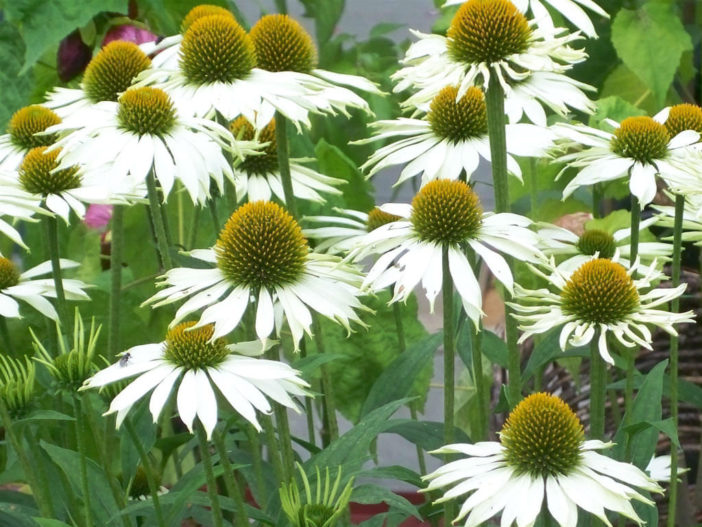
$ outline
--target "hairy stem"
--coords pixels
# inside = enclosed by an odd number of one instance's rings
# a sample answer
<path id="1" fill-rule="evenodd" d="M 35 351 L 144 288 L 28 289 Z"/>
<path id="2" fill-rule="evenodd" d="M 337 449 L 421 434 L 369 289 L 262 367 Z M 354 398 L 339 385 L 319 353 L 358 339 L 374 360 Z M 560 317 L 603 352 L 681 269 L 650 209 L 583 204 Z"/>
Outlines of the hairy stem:
<path id="1" fill-rule="evenodd" d="M 110 260 L 110 277 L 111 275 L 109 310 L 108 351 L 107 358 L 111 362 L 120 351 L 120 313 L 122 281 L 122 270 L 124 235 L 124 206 L 120 205 L 113 206 L 112 221 L 112 234 Z"/>

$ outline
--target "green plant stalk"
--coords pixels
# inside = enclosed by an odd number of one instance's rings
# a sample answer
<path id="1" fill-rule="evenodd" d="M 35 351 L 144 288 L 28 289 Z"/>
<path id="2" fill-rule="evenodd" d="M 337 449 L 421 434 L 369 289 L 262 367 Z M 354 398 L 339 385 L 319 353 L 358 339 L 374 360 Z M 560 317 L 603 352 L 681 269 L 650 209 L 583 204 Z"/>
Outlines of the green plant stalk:
<path id="1" fill-rule="evenodd" d="M 489 411 L 489 403 L 485 399 L 485 390 L 483 372 L 482 343 L 482 331 L 479 325 L 476 325 L 471 335 L 471 353 L 473 374 L 477 400 L 478 404 L 478 429 L 474 431 L 474 441 L 481 441 L 487 438 Z M 473 250 L 469 250 L 467 256 L 475 273 L 479 273 L 479 263 Z M 532 175 L 535 175 L 535 167 L 532 162 Z"/>
<path id="2" fill-rule="evenodd" d="M 53 279 L 56 291 L 56 307 L 60 322 L 63 327 L 69 327 L 68 313 L 67 311 L 65 293 L 62 280 L 62 271 L 60 265 L 60 253 L 58 237 L 58 219 L 54 216 L 45 216 L 44 221 L 46 227 L 52 271 Z"/>
<path id="3" fill-rule="evenodd" d="M 111 279 L 109 309 L 108 351 L 107 358 L 111 362 L 120 351 L 120 314 L 122 279 L 122 269 L 124 238 L 124 205 L 114 205 L 112 216 L 112 234 L 110 260 L 110 273 Z"/>
<path id="4" fill-rule="evenodd" d="M 279 112 L 275 112 L 276 137 L 278 161 L 282 184 L 287 208 L 291 215 L 297 220 L 298 216 L 297 208 L 292 183 L 289 160 L 289 149 L 287 133 L 287 118 Z"/>
<path id="5" fill-rule="evenodd" d="M 602 217 L 602 209 L 601 211 L 603 197 L 601 185 L 597 183 L 592 186 L 592 196 L 593 200 L 592 207 L 592 213 L 594 218 L 598 219 Z"/>
<path id="6" fill-rule="evenodd" d="M 81 397 L 81 403 L 83 406 L 83 414 L 85 417 L 88 428 L 95 438 L 95 445 L 113 497 L 119 508 L 122 509 L 126 507 L 126 502 L 124 494 L 116 479 L 111 472 L 110 457 L 107 453 L 109 450 L 101 426 L 95 421 L 95 413 L 93 409 L 88 396 Z M 130 517 L 122 515 L 121 520 L 124 527 L 132 527 L 133 524 Z"/>
<path id="7" fill-rule="evenodd" d="M 327 413 L 326 417 L 327 433 L 330 440 L 333 441 L 339 437 L 339 430 L 334 399 L 334 393 L 330 370 L 327 363 L 321 365 L 322 386 L 324 394 L 324 399 L 323 403 Z M 318 316 L 314 312 L 313 317 L 313 324 L 312 328 L 316 347 L 318 353 L 325 353 L 325 347 L 321 324 Z"/>
<path id="8" fill-rule="evenodd" d="M 156 186 L 155 178 L 152 170 L 149 174 L 146 179 L 150 213 L 152 220 L 161 264 L 166 271 L 173 267 L 169 250 L 168 239 L 166 232 L 165 226 L 161 212 L 161 204 Z"/>
<path id="9" fill-rule="evenodd" d="M 529 165 L 530 169 L 529 180 L 530 209 L 530 217 L 533 221 L 535 218 L 535 213 L 538 208 L 538 179 L 536 165 L 536 158 L 529 158 Z"/>
<path id="10" fill-rule="evenodd" d="M 4 399 L 0 396 L 0 416 L 5 431 L 5 435 L 14 449 L 28 483 L 35 497 L 41 516 L 45 518 L 55 518 L 47 487 L 40 484 L 38 474 L 34 472 L 28 456 L 23 447 L 21 438 L 17 435 L 8 409 Z"/>
<path id="11" fill-rule="evenodd" d="M 267 497 L 265 493 L 265 481 L 263 475 L 263 467 L 259 437 L 258 431 L 251 425 L 247 423 L 246 431 L 251 447 L 252 464 L 253 468 L 259 505 L 262 509 L 266 509 L 267 505 Z"/>
<path id="12" fill-rule="evenodd" d="M 236 509 L 235 523 L 237 527 L 248 527 L 248 523 L 244 500 L 242 492 L 229 459 L 224 437 L 224 433 L 215 430 L 213 434 L 213 441 L 223 468 L 223 475 L 228 495 L 234 500 Z"/>
<path id="13" fill-rule="evenodd" d="M 276 478 L 280 484 L 285 483 L 283 467 L 279 450 L 279 444 L 276 437 L 271 417 L 267 416 L 262 416 L 261 421 L 265 436 L 266 436 L 268 458 L 273 467 Z"/>
<path id="14" fill-rule="evenodd" d="M 680 285 L 681 269 L 682 241 L 683 219 L 685 199 L 683 195 L 677 194 L 675 200 L 674 235 L 672 270 L 672 287 L 674 288 Z M 670 400 L 671 416 L 676 432 L 678 431 L 678 386 L 679 340 L 677 335 L 671 335 L 670 340 Z M 678 485 L 677 481 L 678 469 L 678 455 L 677 448 L 671 444 L 671 462 L 668 519 L 667 527 L 675 527 Z M 671 313 L 678 313 L 680 308 L 679 296 L 671 301 Z"/>
<path id="15" fill-rule="evenodd" d="M 636 197 L 632 195 L 631 198 L 631 236 L 630 241 L 631 247 L 630 256 L 629 260 L 633 266 L 638 256 L 639 244 L 639 229 L 641 210 L 640 203 Z"/>
<path id="16" fill-rule="evenodd" d="M 194 208 L 192 221 L 189 234 L 187 247 L 189 251 L 196 247 L 195 246 L 197 238 L 198 231 L 201 212 L 201 208 L 199 206 L 195 206 Z"/>
<path id="17" fill-rule="evenodd" d="M 599 331 L 596 331 L 590 343 L 590 416 L 590 438 L 604 440 L 605 414 L 605 399 L 606 395 L 605 372 L 605 363 L 599 352 L 598 345 L 598 337 Z"/>
<path id="18" fill-rule="evenodd" d="M 444 372 L 444 444 L 454 444 L 454 435 L 455 377 L 455 345 L 453 299 L 453 283 L 449 267 L 449 247 L 445 245 L 442 251 L 443 334 Z M 455 505 L 451 499 L 444 504 L 444 522 L 447 526 L 454 517 Z M 445 462 L 449 462 L 449 456 L 445 457 Z"/>
<path id="19" fill-rule="evenodd" d="M 15 352 L 14 348 L 7 324 L 6 318 L 0 315 L 0 337 L 2 338 L 2 342 L 5 347 L 7 352 L 10 356 L 14 356 Z"/>
<path id="20" fill-rule="evenodd" d="M 207 439 L 206 432 L 202 424 L 198 422 L 195 427 L 197 437 L 200 448 L 201 459 L 205 473 L 208 493 L 210 500 L 213 522 L 214 527 L 223 527 L 223 521 L 222 512 L 217 486 L 213 465 L 209 449 L 209 443 Z"/>
<path id="21" fill-rule="evenodd" d="M 308 436 L 308 440 L 311 444 L 316 446 L 316 439 L 313 406 L 312 401 L 310 397 L 306 397 L 304 402 Z M 306 340 L 302 339 L 300 346 L 300 355 L 303 359 L 307 357 Z"/>
<path id="22" fill-rule="evenodd" d="M 398 342 L 398 349 L 400 353 L 404 353 L 406 350 L 406 341 L 404 331 L 404 327 L 402 319 L 402 310 L 399 302 L 394 302 L 392 305 L 395 325 Z M 418 445 L 415 445 L 417 456 L 419 469 L 421 474 L 427 474 L 426 462 L 422 448 Z M 409 408 L 411 419 L 418 422 L 418 413 L 412 402 L 408 404 Z"/>
<path id="23" fill-rule="evenodd" d="M 288 418 L 287 411 L 283 406 L 278 403 L 274 402 L 273 405 L 278 433 L 280 439 L 282 460 L 283 476 L 285 481 L 290 481 L 293 476 L 294 470 L 294 455 Z M 280 349 L 276 347 L 267 352 L 268 358 L 274 361 L 280 361 Z"/>
<path id="24" fill-rule="evenodd" d="M 141 462 L 147 481 L 156 517 L 158 527 L 166 527 L 158 493 L 159 489 L 154 474 L 151 460 L 129 417 L 126 417 L 123 424 L 140 457 Z"/>
<path id="25" fill-rule="evenodd" d="M 46 475 L 44 470 L 36 470 L 35 475 L 37 489 L 32 488 L 33 493 L 35 493 L 35 501 L 42 501 L 39 505 L 40 513 L 42 510 L 42 502 L 46 507 L 50 518 L 55 518 L 53 510 L 53 503 L 50 497 L 51 495 Z M 29 456 L 38 463 L 42 461 L 42 454 L 38 442 L 38 434 L 34 432 L 27 425 L 24 435 L 28 450 Z M 72 501 L 71 491 L 69 493 L 68 500 Z"/>
<path id="26" fill-rule="evenodd" d="M 221 229 L 217 208 L 217 205 L 215 199 L 216 199 L 213 195 L 212 198 L 208 200 L 208 207 L 213 226 L 213 231 L 215 234 L 215 240 L 219 237 Z"/>
<path id="27" fill-rule="evenodd" d="M 497 213 L 510 212 L 510 207 L 507 162 L 506 133 L 506 119 L 504 107 L 504 90 L 494 75 L 486 92 L 486 102 L 493 183 L 494 187 L 495 209 Z M 512 309 L 507 303 L 509 294 L 505 290 L 504 294 L 505 306 L 505 328 L 508 353 L 508 392 L 511 405 L 515 405 L 521 398 L 521 357 L 518 342 L 518 332 L 516 320 L 512 316 Z M 507 256 L 506 260 L 511 271 L 513 267 L 511 258 Z"/>
<path id="28" fill-rule="evenodd" d="M 90 487 L 87 474 L 87 446 L 85 442 L 85 423 L 79 394 L 75 394 L 73 398 L 73 403 L 75 415 L 75 426 L 77 447 L 80 459 L 79 466 L 80 472 L 81 490 L 83 498 L 83 506 L 85 517 L 85 526 L 89 527 L 93 525 L 92 512 L 92 503 Z"/>

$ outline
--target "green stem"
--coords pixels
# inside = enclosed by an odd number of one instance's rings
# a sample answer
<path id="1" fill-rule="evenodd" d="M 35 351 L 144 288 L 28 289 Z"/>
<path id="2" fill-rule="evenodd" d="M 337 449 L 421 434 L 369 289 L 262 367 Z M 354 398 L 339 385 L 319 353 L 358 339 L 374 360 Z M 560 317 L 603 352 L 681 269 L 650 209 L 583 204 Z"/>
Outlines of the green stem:
<path id="1" fill-rule="evenodd" d="M 592 211 L 593 217 L 597 219 L 602 217 L 602 201 L 603 197 L 601 185 L 597 183 L 592 186 L 592 196 L 593 200 L 592 207 Z"/>
<path id="2" fill-rule="evenodd" d="M 313 406 L 311 397 L 305 397 L 305 411 L 307 426 L 308 440 L 311 444 L 316 446 L 316 439 L 314 417 Z M 302 339 L 300 346 L 300 355 L 303 359 L 307 357 L 306 339 Z"/>
<path id="3" fill-rule="evenodd" d="M 444 376 L 444 444 L 450 444 L 454 443 L 454 407 L 455 385 L 455 346 L 453 300 L 453 284 L 449 267 L 449 246 L 444 246 L 442 252 L 442 284 L 443 302 Z M 444 510 L 444 522 L 447 526 L 454 518 L 454 502 L 450 500 L 445 503 Z M 449 456 L 446 456 L 445 462 L 449 462 Z"/>
<path id="4" fill-rule="evenodd" d="M 192 221 L 189 234 L 188 242 L 187 246 L 188 250 L 192 250 L 195 246 L 197 238 L 198 231 L 201 212 L 201 208 L 199 206 L 195 206 L 194 209 Z"/>
<path id="5" fill-rule="evenodd" d="M 294 471 L 294 455 L 288 418 L 287 409 L 278 403 L 273 402 L 273 405 L 278 433 L 281 446 L 283 469 L 283 476 L 287 482 L 292 479 Z M 269 360 L 280 361 L 280 348 L 273 348 L 267 352 Z"/>
<path id="6" fill-rule="evenodd" d="M 674 236 L 672 270 L 672 288 L 680 286 L 682 243 L 682 230 L 685 199 L 683 195 L 677 194 L 675 201 Z M 676 432 L 678 429 L 678 373 L 679 351 L 679 340 L 677 335 L 671 335 L 670 340 L 670 400 L 671 416 Z M 671 464 L 668 517 L 668 527 L 674 527 L 676 514 L 678 483 L 677 485 L 678 463 L 678 455 L 677 448 L 671 444 Z M 680 307 L 679 296 L 671 300 L 671 313 L 678 313 Z"/>
<path id="7" fill-rule="evenodd" d="M 635 350 L 628 350 L 625 354 L 626 365 L 625 376 L 624 403 L 625 412 L 623 417 L 624 421 L 624 426 L 629 426 L 631 422 L 633 403 L 634 380 L 635 366 L 635 357 L 636 355 Z M 628 440 L 624 439 L 627 441 L 627 447 L 626 449 L 627 453 L 626 457 L 628 460 Z"/>
<path id="8" fill-rule="evenodd" d="M 285 199 L 287 209 L 296 220 L 298 215 L 295 197 L 294 195 L 291 177 L 289 159 L 289 149 L 287 133 L 287 118 L 278 112 L 276 112 L 275 117 L 276 132 L 277 152 L 279 167 Z"/>
<path id="9" fill-rule="evenodd" d="M 50 488 L 46 478 L 46 474 L 43 468 L 35 471 L 35 478 L 36 488 L 32 487 L 32 490 L 35 495 L 35 499 L 38 503 L 39 509 L 43 516 L 54 518 L 53 503 L 51 496 Z M 33 431 L 27 426 L 25 429 L 24 438 L 26 442 L 29 454 L 37 466 L 44 462 L 43 454 L 39 446 L 39 442 L 38 433 Z M 72 502 L 69 494 L 67 501 Z M 24 464 L 22 463 L 24 471 Z"/>
<path id="10" fill-rule="evenodd" d="M 493 76 L 486 92 L 486 99 L 489 139 L 491 154 L 491 166 L 494 189 L 495 207 L 495 212 L 502 213 L 510 211 L 510 206 L 507 161 L 506 134 L 506 119 L 504 107 L 504 91 L 501 85 L 497 80 L 497 76 Z M 521 357 L 518 342 L 518 335 L 517 322 L 512 316 L 512 308 L 506 304 L 509 294 L 505 291 L 505 328 L 508 353 L 508 396 L 510 405 L 514 406 L 521 398 Z M 511 258 L 507 256 L 506 260 L 511 270 L 513 267 Z"/>
<path id="11" fill-rule="evenodd" d="M 322 384 L 324 399 L 323 403 L 326 411 L 326 428 L 325 433 L 332 442 L 339 437 L 339 431 L 334 400 L 334 393 L 330 370 L 327 363 L 321 366 Z M 313 312 L 313 326 L 312 328 L 316 347 L 318 353 L 325 353 L 324 338 L 322 332 L 322 327 L 318 315 Z"/>
<path id="12" fill-rule="evenodd" d="M 12 419 L 4 399 L 0 396 L 0 415 L 6 436 L 13 448 L 21 465 L 26 479 L 33 493 L 39 509 L 41 516 L 45 518 L 54 518 L 54 515 L 49 497 L 48 490 L 44 488 L 40 485 L 38 476 L 33 469 L 28 456 L 23 447 L 21 438 L 15 432 Z"/>
<path id="13" fill-rule="evenodd" d="M 215 239 L 219 238 L 221 228 L 218 215 L 217 206 L 214 196 L 213 195 L 212 199 L 208 200 L 208 207 L 213 225 L 215 235 Z"/>
<path id="14" fill-rule="evenodd" d="M 207 439 L 206 432 L 202 424 L 198 422 L 195 427 L 197 437 L 200 447 L 201 458 L 206 477 L 207 489 L 210 500 L 213 522 L 214 527 L 223 527 L 223 522 L 222 513 L 214 470 L 209 448 L 209 443 Z"/>
<path id="15" fill-rule="evenodd" d="M 3 344 L 6 348 L 7 354 L 14 357 L 15 352 L 9 330 L 7 324 L 6 318 L 0 315 L 0 336 L 2 339 Z"/>
<path id="16" fill-rule="evenodd" d="M 154 175 L 151 171 L 146 180 L 149 203 L 149 207 L 154 229 L 161 265 L 167 271 L 173 267 L 169 249 L 168 240 L 161 210 L 161 203 L 159 198 Z"/>
<path id="17" fill-rule="evenodd" d="M 90 486 L 87 473 L 87 450 L 85 428 L 85 423 L 80 400 L 79 395 L 75 395 L 73 401 L 75 416 L 75 426 L 77 446 L 79 455 L 79 465 L 81 486 L 81 490 L 83 498 L 83 506 L 85 518 L 85 526 L 89 527 L 93 525 L 92 514 L 92 504 Z"/>
<path id="18" fill-rule="evenodd" d="M 46 216 L 44 220 L 47 233 L 50 257 L 52 268 L 52 274 L 56 292 L 56 305 L 60 323 L 65 327 L 69 327 L 68 323 L 66 301 L 62 278 L 62 273 L 60 265 L 60 257 L 58 235 L 58 219 L 54 216 Z"/>
<path id="19" fill-rule="evenodd" d="M 120 351 L 120 314 L 122 279 L 122 270 L 124 235 L 124 206 L 120 205 L 114 205 L 112 216 L 112 235 L 110 261 L 110 274 L 111 278 L 109 312 L 108 351 L 107 358 L 111 362 Z"/>
<path id="20" fill-rule="evenodd" d="M 142 467 L 146 477 L 156 517 L 158 527 L 166 527 L 161 506 L 158 492 L 159 490 L 154 473 L 152 462 L 129 417 L 123 421 L 124 426 L 140 457 Z"/>
<path id="21" fill-rule="evenodd" d="M 605 363 L 599 352 L 598 343 L 599 331 L 596 331 L 590 343 L 590 406 L 590 435 L 591 439 L 604 439 L 605 419 L 605 397 L 606 393 L 605 374 Z"/>
<path id="22" fill-rule="evenodd" d="M 263 475 L 263 466 L 261 454 L 261 448 L 258 431 L 251 425 L 247 424 L 246 431 L 251 447 L 250 449 L 252 458 L 252 463 L 256 485 L 258 505 L 265 510 L 267 506 L 267 497 L 265 493 L 265 481 Z"/>
<path id="23" fill-rule="evenodd" d="M 638 257 L 639 241 L 639 227 L 641 211 L 640 203 L 636 197 L 632 195 L 631 198 L 631 232 L 630 245 L 631 243 L 630 260 L 632 266 Z"/>
<path id="24" fill-rule="evenodd" d="M 261 420 L 263 429 L 266 437 L 268 458 L 273 467 L 277 479 L 280 484 L 285 483 L 283 467 L 279 450 L 279 444 L 275 434 L 272 419 L 268 416 L 262 416 Z"/>
<path id="25" fill-rule="evenodd" d="M 489 412 L 489 404 L 485 397 L 485 390 L 483 372 L 482 341 L 482 335 L 480 323 L 473 328 L 471 336 L 471 347 L 472 365 L 474 381 L 478 406 L 478 426 L 474 433 L 474 441 L 481 441 L 487 438 Z M 473 250 L 468 250 L 467 256 L 473 269 L 477 276 L 479 272 L 479 263 Z"/>
<path id="26" fill-rule="evenodd" d="M 530 217 L 533 221 L 535 218 L 535 213 L 538 208 L 538 178 L 536 166 L 536 158 L 529 158 L 530 174 L 529 180 L 530 202 Z"/>
<path id="27" fill-rule="evenodd" d="M 225 442 L 224 433 L 215 430 L 213 434 L 213 441 L 223 468 L 223 475 L 228 494 L 235 502 L 236 510 L 235 523 L 237 527 L 248 527 L 247 515 L 242 491 L 238 482 L 235 476 L 234 470 L 230 462 Z"/>
<path id="28" fill-rule="evenodd" d="M 404 353 L 406 350 L 406 341 L 404 331 L 404 327 L 402 319 L 402 309 L 399 302 L 394 302 L 392 305 L 398 343 L 398 348 L 400 353 Z M 426 462 L 422 448 L 418 445 L 415 445 L 419 470 L 422 475 L 427 474 Z M 418 421 L 418 413 L 412 402 L 410 403 L 409 408 L 411 419 L 414 421 Z"/>

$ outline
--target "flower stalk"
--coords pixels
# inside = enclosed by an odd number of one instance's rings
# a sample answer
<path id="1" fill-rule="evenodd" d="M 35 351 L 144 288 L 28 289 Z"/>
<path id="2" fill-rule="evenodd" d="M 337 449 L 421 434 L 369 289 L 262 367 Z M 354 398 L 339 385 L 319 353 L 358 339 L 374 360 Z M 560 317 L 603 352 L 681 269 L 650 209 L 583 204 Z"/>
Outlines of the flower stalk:
<path id="1" fill-rule="evenodd" d="M 605 428 L 605 408 L 606 386 L 605 380 L 606 366 L 604 361 L 600 354 L 598 344 L 598 330 L 590 343 L 590 435 L 591 439 L 603 439 Z"/>
<path id="2" fill-rule="evenodd" d="M 506 119 L 504 105 L 505 93 L 496 75 L 486 89 L 486 102 L 491 160 L 495 202 L 495 213 L 510 212 L 509 188 L 508 181 L 506 135 Z M 517 341 L 518 337 L 517 321 L 512 317 L 512 308 L 505 301 L 505 327 L 508 352 L 508 391 L 510 405 L 516 405 L 521 398 L 521 356 Z M 505 257 L 511 271 L 513 266 L 511 258 Z M 508 292 L 504 292 L 505 300 L 508 300 Z"/>
<path id="3" fill-rule="evenodd" d="M 122 279 L 122 270 L 124 239 L 124 206 L 120 205 L 115 205 L 113 209 L 112 218 L 112 232 L 110 262 L 110 274 L 111 278 L 109 312 L 108 349 L 107 359 L 111 361 L 120 351 L 120 314 Z"/>
<path id="4" fill-rule="evenodd" d="M 234 500 L 236 509 L 235 524 L 238 527 L 247 527 L 248 523 L 243 494 L 229 459 L 228 453 L 225 442 L 224 432 L 215 430 L 213 434 L 213 441 L 223 469 L 223 476 L 228 495 Z"/>
<path id="5" fill-rule="evenodd" d="M 196 427 L 196 433 L 200 449 L 201 458 L 206 477 L 207 489 L 210 501 L 212 511 L 213 525 L 216 527 L 223 527 L 223 520 L 222 513 L 214 470 L 211 456 L 209 450 L 209 444 L 205 430 L 201 423 L 198 423 Z"/>
<path id="6" fill-rule="evenodd" d="M 171 269 L 173 266 L 169 250 L 168 239 L 161 209 L 161 202 L 159 198 L 154 175 L 152 170 L 147 177 L 146 181 L 150 212 L 154 228 L 158 250 L 162 267 L 166 270 Z"/>
<path id="7" fill-rule="evenodd" d="M 86 429 L 82 406 L 79 395 L 75 394 L 73 401 L 75 420 L 76 441 L 80 460 L 79 465 L 80 472 L 81 490 L 83 498 L 83 508 L 86 527 L 93 526 L 92 511 L 92 503 L 90 487 L 87 472 L 87 448 L 85 442 L 87 428 Z"/>
<path id="8" fill-rule="evenodd" d="M 454 432 L 455 380 L 455 345 L 453 299 L 453 283 L 449 266 L 449 247 L 444 245 L 442 259 L 442 279 L 443 309 L 444 379 L 444 444 L 453 444 L 455 436 Z M 454 516 L 454 504 L 449 500 L 444 507 L 444 519 L 447 524 Z"/>
<path id="9" fill-rule="evenodd" d="M 681 271 L 682 236 L 685 199 L 683 195 L 677 194 L 675 200 L 674 235 L 673 241 L 674 245 L 671 278 L 673 287 L 680 285 Z M 670 335 L 670 402 L 671 416 L 676 432 L 678 429 L 678 384 L 679 340 L 678 335 Z M 668 527 L 675 527 L 678 486 L 677 478 L 678 472 L 678 453 L 675 446 L 671 444 L 670 488 L 669 492 Z M 671 301 L 671 312 L 675 313 L 679 312 L 680 305 L 679 296 Z"/>
<path id="10" fill-rule="evenodd" d="M 68 327 L 68 318 L 65 293 L 62 278 L 62 271 L 60 265 L 60 252 L 58 238 L 58 219 L 54 216 L 47 216 L 44 221 L 46 227 L 52 272 L 53 279 L 56 291 L 56 306 L 60 322 L 64 327 Z"/>

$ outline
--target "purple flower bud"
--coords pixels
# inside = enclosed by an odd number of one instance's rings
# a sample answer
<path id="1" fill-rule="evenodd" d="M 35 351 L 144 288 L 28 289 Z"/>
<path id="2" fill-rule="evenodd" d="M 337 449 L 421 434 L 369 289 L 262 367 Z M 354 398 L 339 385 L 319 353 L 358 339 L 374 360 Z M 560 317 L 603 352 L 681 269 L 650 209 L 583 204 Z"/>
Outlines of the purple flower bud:
<path id="1" fill-rule="evenodd" d="M 91 48 L 84 43 L 81 38 L 80 33 L 76 30 L 60 42 L 57 54 L 57 72 L 61 81 L 66 82 L 82 73 L 91 59 L 92 55 Z"/>
<path id="2" fill-rule="evenodd" d="M 102 47 L 112 41 L 118 40 L 127 41 L 139 44 L 156 41 L 159 37 L 155 34 L 145 29 L 135 26 L 126 24 L 113 27 L 106 34 L 102 42 Z"/>
<path id="3" fill-rule="evenodd" d="M 89 205 L 83 220 L 86 225 L 90 228 L 100 230 L 105 228 L 109 223 L 112 215 L 113 205 L 106 205 L 92 204 Z"/>

